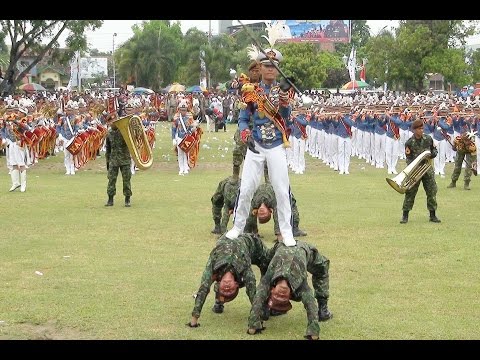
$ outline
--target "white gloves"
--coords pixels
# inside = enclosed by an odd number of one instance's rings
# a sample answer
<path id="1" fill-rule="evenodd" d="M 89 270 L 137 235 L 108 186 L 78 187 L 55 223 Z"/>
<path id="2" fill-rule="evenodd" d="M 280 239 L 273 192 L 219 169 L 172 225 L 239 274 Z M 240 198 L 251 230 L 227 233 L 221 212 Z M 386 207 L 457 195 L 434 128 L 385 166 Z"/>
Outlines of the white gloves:
<path id="1" fill-rule="evenodd" d="M 176 139 L 174 139 L 176 138 L 172 139 L 172 143 L 175 147 L 176 143 Z"/>

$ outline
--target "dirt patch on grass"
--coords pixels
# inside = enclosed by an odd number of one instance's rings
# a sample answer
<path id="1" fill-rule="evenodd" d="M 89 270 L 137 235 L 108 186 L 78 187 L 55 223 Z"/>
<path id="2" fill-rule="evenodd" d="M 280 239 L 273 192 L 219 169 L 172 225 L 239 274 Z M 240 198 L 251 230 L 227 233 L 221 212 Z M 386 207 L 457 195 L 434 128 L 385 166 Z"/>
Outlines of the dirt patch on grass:
<path id="1" fill-rule="evenodd" d="M 77 329 L 71 328 L 59 327 L 56 321 L 52 320 L 42 324 L 36 324 L 28 323 L 16 324 L 13 326 L 16 334 L 20 336 L 10 336 L 6 335 L 0 336 L 0 339 L 5 339 L 23 338 L 33 340 L 64 340 L 87 339 L 88 337 Z"/>

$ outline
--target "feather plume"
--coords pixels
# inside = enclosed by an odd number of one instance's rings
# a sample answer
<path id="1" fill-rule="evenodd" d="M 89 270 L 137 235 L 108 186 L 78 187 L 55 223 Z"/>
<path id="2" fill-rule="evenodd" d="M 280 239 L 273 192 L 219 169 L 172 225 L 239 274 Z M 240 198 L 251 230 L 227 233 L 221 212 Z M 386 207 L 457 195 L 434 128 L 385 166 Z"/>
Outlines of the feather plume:
<path id="1" fill-rule="evenodd" d="M 288 27 L 285 23 L 285 21 L 283 21 L 279 20 L 272 24 L 270 24 L 266 23 L 266 30 L 268 35 L 262 35 L 262 37 L 266 39 L 268 42 L 271 48 L 273 48 L 277 40 L 291 37 L 291 34 L 289 37 L 288 33 L 290 32 Z"/>
<path id="2" fill-rule="evenodd" d="M 247 54 L 250 60 L 252 61 L 256 60 L 258 56 L 260 53 L 259 49 L 253 44 L 247 47 Z"/>

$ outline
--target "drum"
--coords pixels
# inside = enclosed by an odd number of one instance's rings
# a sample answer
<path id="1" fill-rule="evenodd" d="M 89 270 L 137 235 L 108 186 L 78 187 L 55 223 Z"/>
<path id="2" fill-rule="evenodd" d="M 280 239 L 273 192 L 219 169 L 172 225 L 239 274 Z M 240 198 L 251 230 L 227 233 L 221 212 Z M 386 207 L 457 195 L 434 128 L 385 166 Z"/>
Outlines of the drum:
<path id="1" fill-rule="evenodd" d="M 24 137 L 23 139 L 27 145 L 31 147 L 31 146 L 35 145 L 38 139 L 36 134 L 34 132 L 30 131 L 25 131 L 24 133 Z"/>
<path id="2" fill-rule="evenodd" d="M 194 135 L 190 134 L 186 134 L 179 144 L 180 149 L 187 153 L 190 152 L 191 148 L 195 145 L 196 139 L 196 138 Z"/>
<path id="3" fill-rule="evenodd" d="M 79 137 L 77 135 L 66 142 L 65 149 L 71 153 L 73 155 L 77 155 L 80 151 L 82 147 L 83 143 L 82 139 Z"/>

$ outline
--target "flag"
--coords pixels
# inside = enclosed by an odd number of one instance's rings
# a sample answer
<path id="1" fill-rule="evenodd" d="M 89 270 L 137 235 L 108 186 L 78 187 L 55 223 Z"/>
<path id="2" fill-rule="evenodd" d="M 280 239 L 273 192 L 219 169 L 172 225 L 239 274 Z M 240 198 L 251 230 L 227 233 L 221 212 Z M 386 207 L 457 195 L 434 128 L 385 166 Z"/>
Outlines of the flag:
<path id="1" fill-rule="evenodd" d="M 366 69 L 365 64 L 363 64 L 361 70 L 360 74 L 359 76 L 361 81 L 366 82 Z"/>
<path id="2" fill-rule="evenodd" d="M 347 67 L 351 81 L 355 81 L 356 61 L 356 51 L 353 45 L 352 48 L 350 55 L 348 59 Z"/>

